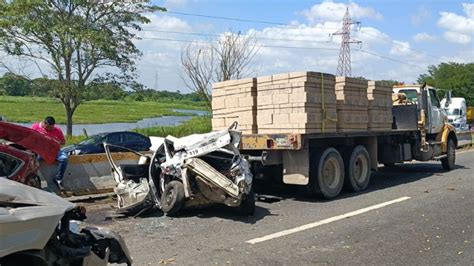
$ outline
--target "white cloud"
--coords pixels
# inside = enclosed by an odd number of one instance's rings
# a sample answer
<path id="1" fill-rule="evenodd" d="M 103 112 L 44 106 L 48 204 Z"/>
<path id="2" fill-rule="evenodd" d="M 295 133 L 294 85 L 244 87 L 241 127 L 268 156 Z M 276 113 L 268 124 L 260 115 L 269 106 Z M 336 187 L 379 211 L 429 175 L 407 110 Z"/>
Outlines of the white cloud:
<path id="1" fill-rule="evenodd" d="M 463 44 L 467 44 L 471 42 L 474 35 L 474 4 L 468 3 L 463 3 L 462 5 L 465 16 L 456 14 L 451 12 L 440 12 L 440 18 L 437 23 L 439 27 L 446 29 L 446 31 L 443 35 L 445 39 L 451 42 Z"/>
<path id="2" fill-rule="evenodd" d="M 347 6 L 349 7 L 350 16 L 355 19 L 362 18 L 368 18 L 380 20 L 384 18 L 382 15 L 371 7 L 363 7 L 351 1 L 348 5 L 344 3 L 337 3 L 330 0 L 326 0 L 319 4 L 313 5 L 310 9 L 306 9 L 300 13 L 306 17 L 306 19 L 312 24 L 318 21 L 336 21 L 340 22 L 344 16 Z"/>
<path id="3" fill-rule="evenodd" d="M 471 36 L 455 32 L 449 31 L 448 31 L 443 34 L 444 38 L 450 42 L 455 43 L 462 44 L 466 44 L 470 43 L 472 39 Z"/>
<path id="4" fill-rule="evenodd" d="M 171 16 L 161 13 L 157 13 L 161 15 L 153 14 L 147 14 L 146 16 L 151 22 L 148 24 L 143 25 L 143 29 L 161 30 L 176 31 L 190 31 L 192 28 L 187 22 L 176 17 Z"/>
<path id="5" fill-rule="evenodd" d="M 419 33 L 413 36 L 413 39 L 417 42 L 423 42 L 432 41 L 436 40 L 436 37 L 427 33 L 423 32 L 421 33 Z"/>
<path id="6" fill-rule="evenodd" d="M 406 55 L 410 53 L 411 51 L 410 44 L 407 42 L 398 41 L 394 40 L 390 51 L 390 54 L 395 55 Z"/>

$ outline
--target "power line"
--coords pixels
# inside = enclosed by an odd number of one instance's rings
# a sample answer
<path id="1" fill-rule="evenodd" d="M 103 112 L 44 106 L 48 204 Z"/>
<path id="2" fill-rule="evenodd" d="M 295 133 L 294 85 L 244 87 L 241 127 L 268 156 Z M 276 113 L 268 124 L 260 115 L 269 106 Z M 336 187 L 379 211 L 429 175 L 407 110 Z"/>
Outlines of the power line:
<path id="1" fill-rule="evenodd" d="M 275 48 L 290 49 L 294 49 L 315 50 L 335 50 L 335 51 L 339 50 L 338 48 L 324 47 L 313 47 L 297 46 L 293 46 L 273 45 L 263 45 L 257 44 L 258 47 L 269 48 Z M 198 41 L 194 40 L 178 39 L 163 38 L 147 37 L 141 37 L 141 39 L 153 40 L 164 41 L 180 42 L 191 43 L 198 43 L 209 44 L 209 42 L 203 41 L 198 40 Z"/>
<path id="2" fill-rule="evenodd" d="M 325 50 L 338 51 L 340 48 L 320 47 L 316 47 L 294 46 L 290 46 L 270 45 L 257 45 L 260 47 L 269 48 L 288 49 L 311 50 Z M 426 69 L 419 65 L 408 63 L 404 61 L 399 60 L 385 56 L 372 52 L 362 49 L 356 48 L 353 50 L 360 52 L 383 59 L 395 62 L 401 64 L 416 67 L 422 69 Z M 198 43 L 209 44 L 209 42 L 205 41 L 188 40 L 182 39 L 159 38 L 151 37 L 142 37 L 142 39 L 150 40 L 165 41 L 177 42 L 194 43 Z"/>
<path id="3" fill-rule="evenodd" d="M 357 32 L 359 32 L 366 35 L 371 36 L 389 43 L 398 44 L 393 40 L 388 38 L 384 38 L 374 34 L 361 30 Z M 438 59 L 442 59 L 442 57 L 435 55 L 433 55 L 429 54 L 424 51 L 408 47 L 405 47 L 409 50 L 416 52 L 423 53 L 431 57 Z"/>
<path id="4" fill-rule="evenodd" d="M 281 26 L 298 28 L 298 25 L 290 25 L 287 23 L 271 21 L 257 20 L 249 19 L 233 18 L 231 17 L 217 16 L 200 14 L 192 13 L 176 12 L 168 11 L 166 13 L 185 16 L 201 17 L 206 18 L 225 20 L 242 22 L 264 24 Z M 333 30 L 337 30 L 339 28 L 319 26 L 317 25 L 311 27 L 320 28 Z"/>
<path id="5" fill-rule="evenodd" d="M 372 52 L 365 50 L 356 48 L 355 51 L 357 51 L 371 55 L 377 57 L 388 60 L 402 64 L 415 67 L 422 69 L 426 69 L 425 68 L 420 66 L 420 65 L 408 63 L 404 61 L 403 61 L 388 57 Z"/>
<path id="6" fill-rule="evenodd" d="M 218 34 L 204 33 L 185 32 L 177 31 L 156 30 L 154 29 L 145 29 L 141 31 L 150 32 L 154 32 L 169 33 L 173 34 L 190 35 L 194 36 L 213 37 L 219 37 L 223 36 Z M 313 42 L 320 43 L 335 43 L 330 40 L 325 41 L 317 40 L 312 40 L 304 39 L 306 40 L 294 39 L 285 39 L 277 38 L 259 37 L 256 35 L 255 39 L 260 40 L 282 41 L 295 42 L 308 42 L 315 43 Z M 297 35 L 300 36 L 315 36 L 313 35 Z"/>
<path id="7" fill-rule="evenodd" d="M 224 20 L 244 22 L 249 23 L 253 23 L 273 25 L 288 27 L 297 28 L 300 26 L 296 25 L 288 25 L 287 23 L 271 21 L 258 20 L 227 17 L 201 14 L 179 12 L 167 11 L 166 13 L 177 15 L 188 16 L 200 17 L 207 18 Z M 374 34 L 369 33 L 362 30 L 361 29 L 360 33 L 377 38 L 378 39 L 391 43 L 396 43 L 394 40 L 383 38 Z M 442 57 L 435 55 L 428 54 L 424 51 L 407 47 L 407 49 L 412 51 L 417 52 L 423 53 L 431 57 L 438 59 L 442 59 Z M 339 28 L 315 25 L 310 27 L 314 28 L 318 28 L 332 30 L 339 30 Z"/>

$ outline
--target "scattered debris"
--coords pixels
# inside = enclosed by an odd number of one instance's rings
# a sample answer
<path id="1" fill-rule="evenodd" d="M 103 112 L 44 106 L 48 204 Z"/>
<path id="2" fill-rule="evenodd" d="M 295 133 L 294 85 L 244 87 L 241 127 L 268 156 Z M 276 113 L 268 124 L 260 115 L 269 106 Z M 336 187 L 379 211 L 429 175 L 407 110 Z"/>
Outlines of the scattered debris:
<path id="1" fill-rule="evenodd" d="M 278 202 L 282 200 L 283 200 L 283 198 L 278 196 L 268 195 L 261 194 L 257 194 L 256 197 L 258 201 L 260 201 L 270 203 Z"/>

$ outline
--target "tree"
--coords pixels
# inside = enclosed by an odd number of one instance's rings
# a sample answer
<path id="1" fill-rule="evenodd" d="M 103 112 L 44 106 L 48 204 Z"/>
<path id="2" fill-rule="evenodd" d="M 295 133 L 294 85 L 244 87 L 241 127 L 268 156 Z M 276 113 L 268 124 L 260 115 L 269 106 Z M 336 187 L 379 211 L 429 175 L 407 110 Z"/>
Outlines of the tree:
<path id="1" fill-rule="evenodd" d="M 88 84 L 92 81 L 112 81 L 125 86 L 136 86 L 135 61 L 141 54 L 132 41 L 136 37 L 136 32 L 141 30 L 140 24 L 150 22 L 142 13 L 165 9 L 151 5 L 146 1 L 110 1 L 106 3 L 102 1 L 78 0 L 13 0 L 0 2 L 0 44 L 7 54 L 24 58 L 29 58 L 46 66 L 47 69 L 41 69 L 42 74 L 50 72 L 59 83 L 55 93 L 64 105 L 67 121 L 67 134 L 72 135 L 73 114 L 83 100 L 83 94 Z M 97 76 L 99 69 L 101 78 Z"/>
<path id="2" fill-rule="evenodd" d="M 239 31 L 238 33 L 231 32 L 226 34 L 216 42 L 210 41 L 207 44 L 193 43 L 185 47 L 181 53 L 181 61 L 185 76 L 183 79 L 187 87 L 198 94 L 202 98 L 206 101 L 207 105 L 211 108 L 211 88 L 212 82 L 226 81 L 232 79 L 238 79 L 249 74 L 249 66 L 257 51 L 256 38 L 253 36 L 242 36 Z"/>
<path id="3" fill-rule="evenodd" d="M 443 91 L 452 90 L 453 97 L 461 97 L 465 98 L 468 104 L 472 106 L 474 105 L 474 63 L 468 63 L 466 64 L 449 62 L 451 63 L 442 63 L 437 66 L 432 65 L 428 67 L 428 73 L 422 74 L 419 76 L 418 81 L 421 84 L 425 82 L 429 85 L 433 86 Z"/>
<path id="4" fill-rule="evenodd" d="M 32 89 L 31 84 L 29 80 L 21 76 L 8 72 L 1 78 L 0 79 L 0 91 L 3 91 L 5 95 L 14 96 L 23 96 L 28 95 L 31 93 Z"/>

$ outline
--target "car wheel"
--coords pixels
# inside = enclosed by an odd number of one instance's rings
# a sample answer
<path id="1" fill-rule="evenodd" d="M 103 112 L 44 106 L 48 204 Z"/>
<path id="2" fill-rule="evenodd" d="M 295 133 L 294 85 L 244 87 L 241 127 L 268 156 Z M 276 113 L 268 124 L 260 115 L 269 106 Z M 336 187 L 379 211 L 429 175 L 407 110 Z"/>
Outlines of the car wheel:
<path id="1" fill-rule="evenodd" d="M 174 216 L 178 213 L 182 206 L 184 202 L 184 189 L 183 184 L 179 181 L 173 180 L 166 184 L 163 192 L 161 196 L 161 208 L 164 213 L 168 216 Z"/>

